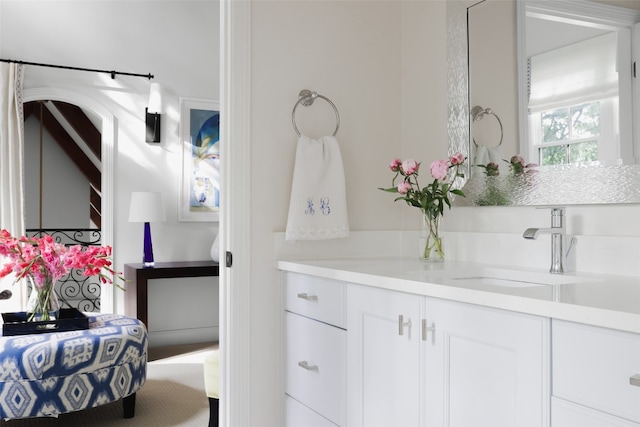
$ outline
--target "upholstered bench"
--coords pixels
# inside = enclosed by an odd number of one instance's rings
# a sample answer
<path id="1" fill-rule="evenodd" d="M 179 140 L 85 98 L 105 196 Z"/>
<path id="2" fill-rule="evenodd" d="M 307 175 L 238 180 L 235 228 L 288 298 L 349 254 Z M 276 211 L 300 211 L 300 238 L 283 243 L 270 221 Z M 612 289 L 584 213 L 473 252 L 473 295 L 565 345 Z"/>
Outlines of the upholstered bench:
<path id="1" fill-rule="evenodd" d="M 98 406 L 122 399 L 124 403 L 124 418 L 132 418 L 135 413 L 135 393 L 145 384 L 147 364 L 147 333 L 143 323 L 137 319 L 113 314 L 89 314 L 89 329 L 82 330 L 0 337 L 0 418 L 9 419 L 52 416 Z"/>
<path id="2" fill-rule="evenodd" d="M 208 398 L 209 399 L 210 413 L 209 427 L 218 427 L 219 423 L 219 352 L 217 349 L 215 352 L 205 358 L 204 363 L 204 375 L 205 391 Z"/>

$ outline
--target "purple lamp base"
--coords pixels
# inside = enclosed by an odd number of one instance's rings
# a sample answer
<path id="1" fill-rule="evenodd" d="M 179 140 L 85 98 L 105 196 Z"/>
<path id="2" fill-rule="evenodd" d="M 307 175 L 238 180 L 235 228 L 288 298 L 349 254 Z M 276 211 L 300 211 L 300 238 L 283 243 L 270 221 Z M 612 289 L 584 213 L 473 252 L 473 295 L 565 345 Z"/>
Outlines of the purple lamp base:
<path id="1" fill-rule="evenodd" d="M 150 224 L 149 222 L 144 222 L 144 242 L 143 263 L 145 267 L 154 267 L 154 261 L 152 244 Z"/>

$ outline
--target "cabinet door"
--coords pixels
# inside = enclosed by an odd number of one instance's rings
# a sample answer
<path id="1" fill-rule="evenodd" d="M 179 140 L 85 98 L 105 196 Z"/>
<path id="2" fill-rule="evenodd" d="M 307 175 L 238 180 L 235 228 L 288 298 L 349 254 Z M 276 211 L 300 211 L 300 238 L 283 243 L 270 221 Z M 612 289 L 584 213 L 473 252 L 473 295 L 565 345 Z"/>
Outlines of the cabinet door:
<path id="1" fill-rule="evenodd" d="M 421 367 L 420 319 L 421 309 L 424 299 L 419 296 L 349 284 L 347 290 L 347 423 L 348 427 L 398 426 L 407 427 L 420 426 L 422 372 Z"/>
<path id="2" fill-rule="evenodd" d="M 426 326 L 435 327 L 435 331 L 427 333 L 425 345 L 426 390 L 425 409 L 428 426 L 477 427 L 549 426 L 549 353 L 548 349 L 549 323 L 547 319 L 500 310 L 428 298 L 425 305 Z"/>
<path id="3" fill-rule="evenodd" d="M 553 351 L 553 395 L 562 399 L 625 419 L 640 423 L 640 387 L 632 385 L 632 377 L 640 373 L 640 335 L 563 321 L 554 320 L 552 345 Z"/>

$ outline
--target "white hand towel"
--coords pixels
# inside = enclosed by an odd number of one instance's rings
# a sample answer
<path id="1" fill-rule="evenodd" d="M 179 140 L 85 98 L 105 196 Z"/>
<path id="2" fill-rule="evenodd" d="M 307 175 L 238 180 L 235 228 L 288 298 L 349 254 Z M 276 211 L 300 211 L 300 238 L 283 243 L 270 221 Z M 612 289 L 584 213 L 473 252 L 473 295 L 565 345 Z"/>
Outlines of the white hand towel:
<path id="1" fill-rule="evenodd" d="M 488 149 L 489 161 L 495 163 L 499 165 L 504 165 L 503 158 L 502 149 L 500 145 L 498 145 Z"/>
<path id="2" fill-rule="evenodd" d="M 344 171 L 341 155 L 337 140 L 332 136 L 326 136 L 316 140 L 301 134 L 297 146 L 287 224 L 285 236 L 285 240 L 322 240 L 349 237 Z"/>
<path id="3" fill-rule="evenodd" d="M 489 153 L 487 147 L 483 145 L 476 145 L 474 162 L 473 164 L 474 170 L 474 174 L 480 174 L 486 171 L 476 165 L 481 165 L 486 166 L 490 162 L 489 157 Z"/>

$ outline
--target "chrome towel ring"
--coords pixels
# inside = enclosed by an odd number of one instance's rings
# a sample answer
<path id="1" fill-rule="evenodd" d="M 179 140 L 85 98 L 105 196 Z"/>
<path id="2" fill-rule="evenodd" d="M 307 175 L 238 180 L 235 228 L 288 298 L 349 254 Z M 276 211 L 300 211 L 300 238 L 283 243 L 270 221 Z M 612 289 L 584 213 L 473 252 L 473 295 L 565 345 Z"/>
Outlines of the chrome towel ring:
<path id="1" fill-rule="evenodd" d="M 336 127 L 332 135 L 335 136 L 339 130 L 340 122 L 340 118 L 338 110 L 334 103 L 328 98 L 313 91 L 303 89 L 299 94 L 299 99 L 296 103 L 293 108 L 292 115 L 292 121 L 293 127 L 297 135 L 301 137 L 301 133 L 298 129 L 295 118 L 295 114 L 297 107 L 301 104 L 306 107 L 311 106 L 314 102 L 316 98 L 320 98 L 324 100 L 329 103 L 332 107 L 335 113 L 336 117 Z"/>
<path id="2" fill-rule="evenodd" d="M 472 122 L 480 120 L 486 115 L 493 115 L 497 120 L 500 127 L 500 131 L 501 133 L 499 142 L 496 146 L 501 146 L 503 139 L 503 126 L 501 121 L 499 117 L 489 108 L 484 109 L 480 106 L 476 106 L 471 109 Z M 477 144 L 474 137 L 473 142 L 477 147 Z"/>

